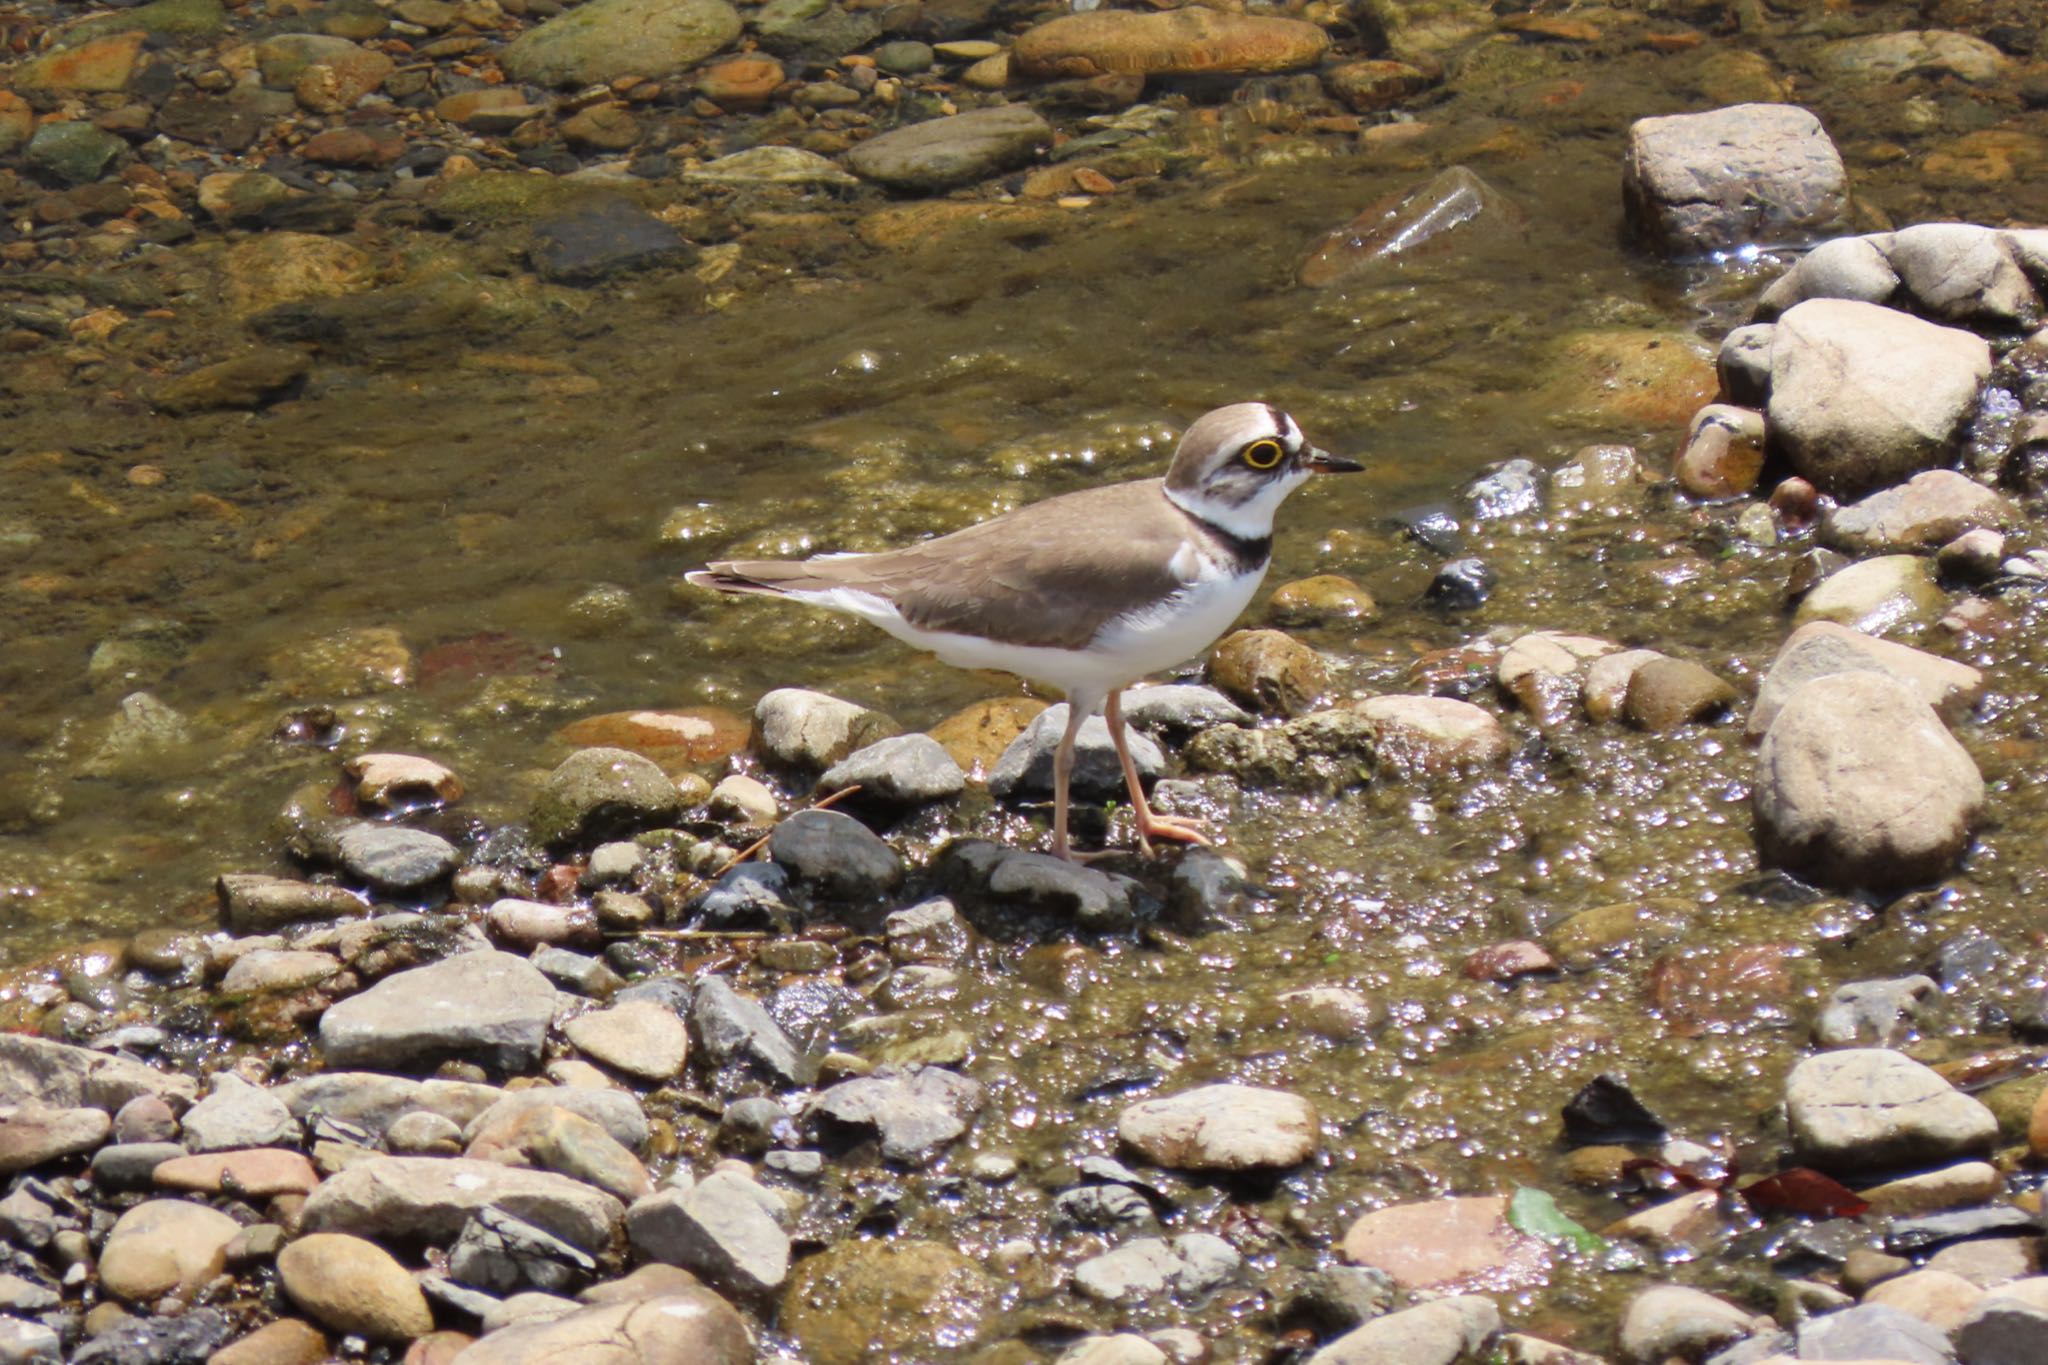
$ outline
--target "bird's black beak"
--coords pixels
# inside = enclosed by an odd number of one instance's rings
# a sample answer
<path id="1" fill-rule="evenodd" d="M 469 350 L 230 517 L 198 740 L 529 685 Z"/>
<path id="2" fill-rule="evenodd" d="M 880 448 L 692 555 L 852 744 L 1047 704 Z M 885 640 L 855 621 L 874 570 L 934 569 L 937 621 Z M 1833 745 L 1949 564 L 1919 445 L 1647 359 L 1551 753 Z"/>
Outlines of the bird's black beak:
<path id="1" fill-rule="evenodd" d="M 1362 471 L 1365 466 L 1357 461 L 1334 455 L 1319 448 L 1311 447 L 1307 453 L 1306 466 L 1313 473 L 1337 473 Z"/>

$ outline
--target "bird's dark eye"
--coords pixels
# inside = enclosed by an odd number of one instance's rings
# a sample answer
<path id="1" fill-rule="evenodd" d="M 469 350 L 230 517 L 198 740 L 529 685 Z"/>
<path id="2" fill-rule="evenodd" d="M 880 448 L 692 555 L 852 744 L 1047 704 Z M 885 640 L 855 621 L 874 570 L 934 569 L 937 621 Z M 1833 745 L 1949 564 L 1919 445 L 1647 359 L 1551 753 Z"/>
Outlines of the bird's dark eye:
<path id="1" fill-rule="evenodd" d="M 1255 470 L 1270 470 L 1278 464 L 1286 453 L 1280 442 L 1270 439 L 1260 439 L 1247 444 L 1240 453 L 1241 458 L 1247 466 Z"/>

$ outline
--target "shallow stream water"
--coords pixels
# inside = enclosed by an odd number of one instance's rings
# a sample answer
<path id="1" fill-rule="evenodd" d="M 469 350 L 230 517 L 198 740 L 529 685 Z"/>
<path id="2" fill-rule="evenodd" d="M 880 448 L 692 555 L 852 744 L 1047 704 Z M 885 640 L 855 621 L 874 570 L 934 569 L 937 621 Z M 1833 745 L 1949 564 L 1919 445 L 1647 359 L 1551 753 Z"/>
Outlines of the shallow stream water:
<path id="1" fill-rule="evenodd" d="M 1687 414 L 1627 405 L 1569 353 L 1572 334 L 1666 330 L 1704 356 L 1782 261 L 1657 263 L 1623 242 L 1618 192 L 1621 139 L 1631 118 L 1718 102 L 1706 57 L 1756 50 L 1792 69 L 1816 37 L 1897 25 L 1904 9 L 1794 15 L 1682 55 L 1509 44 L 1422 116 L 1438 131 L 1381 151 L 1271 126 L 1256 88 L 1189 121 L 1198 168 L 1125 196 L 948 231 L 910 252 L 862 245 L 842 204 L 757 207 L 749 227 L 784 244 L 716 300 L 670 280 L 613 286 L 488 344 L 321 363 L 301 395 L 256 414 L 163 417 L 80 368 L 70 388 L 8 383 L 0 547 L 0 961 L 20 968 L 65 947 L 161 924 L 210 926 L 218 871 L 281 869 L 270 817 L 295 787 L 336 777 L 336 755 L 272 738 L 294 706 L 333 705 L 343 746 L 432 754 L 465 776 L 473 816 L 516 821 L 568 720 L 619 708 L 717 705 L 744 712 L 768 686 L 813 686 L 924 727 L 1013 681 L 949 671 L 841 618 L 692 592 L 677 577 L 710 556 L 879 548 L 1068 489 L 1158 473 L 1184 422 L 1221 402 L 1268 399 L 1369 472 L 1308 487 L 1284 509 L 1270 586 L 1317 571 L 1356 577 L 1382 604 L 1371 624 L 1306 632 L 1346 694 L 1412 689 L 1411 666 L 1430 651 L 1552 627 L 1656 647 L 1752 680 L 1786 633 L 1780 589 L 1797 546 L 1758 550 L 1731 535 L 1734 509 L 1687 509 L 1652 491 L 1612 509 L 1491 526 L 1467 537 L 1502 577 L 1486 608 L 1447 618 L 1419 601 L 1440 559 L 1388 520 L 1515 456 L 1553 467 L 1587 441 L 1630 443 L 1662 469 Z M 2014 956 L 1946 1019 L 1933 1056 L 1959 1055 L 2040 982 L 2039 608 L 2010 599 L 2016 627 L 1980 652 L 1997 700 L 1964 736 L 1991 780 L 1996 821 L 1965 877 L 1902 908 L 1790 896 L 1755 866 L 1740 721 L 1661 736 L 1591 728 L 1548 740 L 1514 717 L 1519 758 L 1499 777 L 1446 783 L 1386 781 L 1338 798 L 1247 796 L 1208 811 L 1272 898 L 1249 928 L 1171 944 L 1098 943 L 1046 985 L 1016 947 L 997 949 L 957 1003 L 986 1019 L 970 1068 L 993 1092 L 976 1137 L 1045 1161 L 1112 1144 L 1116 1074 L 1273 1083 L 1313 1097 L 1344 1138 L 1264 1200 L 1276 1258 L 1328 1238 L 1364 1207 L 1424 1193 L 1557 1185 L 1557 1109 L 1596 1070 L 1621 1068 L 1676 1131 L 1766 1155 L 1777 1141 L 1768 1114 L 1813 1008 L 1832 983 L 1911 970 L 1964 922 L 2003 940 Z M 2006 94 L 1935 81 L 1897 100 L 1801 80 L 1793 96 L 1817 109 L 1846 153 L 1864 226 L 1952 217 L 1995 224 L 2048 219 L 2048 181 L 1929 172 L 1928 157 L 2015 112 Z M 1460 976 L 1466 953 L 1604 904 L 1655 896 L 1689 903 L 1674 957 L 1732 945 L 1792 943 L 1789 986 L 1726 1017 L 1657 1007 L 1645 949 L 1600 972 L 1504 989 Z M 1308 246 L 1368 204 L 1462 160 L 1521 206 L 1527 237 L 1494 250 L 1450 251 L 1328 291 L 1292 282 Z M 415 654 L 409 686 L 325 690 L 298 680 L 313 641 L 356 629 L 392 629 Z M 1353 985 L 1386 1005 L 1391 1022 L 1371 1044 L 1321 1042 L 1278 1024 L 1263 1002 L 1293 985 Z M 119 699 L 142 687 L 183 715 L 189 737 L 141 767 L 92 761 Z M 1591 1271 L 1563 1277 L 1532 1310 L 1565 1332 L 1640 1281 Z M 156 325 L 164 356 L 201 348 L 220 311 L 197 299 Z M 1044 823 L 970 804 L 953 831 L 1030 841 Z M 1592 1225 L 1622 1210 L 1590 1195 L 1570 1211 Z"/>

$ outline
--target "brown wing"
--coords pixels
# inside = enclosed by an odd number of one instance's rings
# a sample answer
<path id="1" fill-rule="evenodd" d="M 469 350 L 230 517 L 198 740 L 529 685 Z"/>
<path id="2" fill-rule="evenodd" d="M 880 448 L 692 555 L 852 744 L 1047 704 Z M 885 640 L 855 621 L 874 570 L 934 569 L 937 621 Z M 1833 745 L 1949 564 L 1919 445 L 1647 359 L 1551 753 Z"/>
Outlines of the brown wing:
<path id="1" fill-rule="evenodd" d="M 1080 649 L 1092 640 L 1105 623 L 1183 588 L 1186 582 L 1170 566 L 1187 535 L 1186 515 L 1166 499 L 1158 479 L 1079 491 L 1043 501 L 950 534 L 889 552 L 798 561 L 726 561 L 689 576 L 692 582 L 726 591 L 800 596 L 844 587 L 873 593 L 890 601 L 910 624 L 922 630 L 979 634 L 998 628 L 1006 641 L 1033 646 Z"/>

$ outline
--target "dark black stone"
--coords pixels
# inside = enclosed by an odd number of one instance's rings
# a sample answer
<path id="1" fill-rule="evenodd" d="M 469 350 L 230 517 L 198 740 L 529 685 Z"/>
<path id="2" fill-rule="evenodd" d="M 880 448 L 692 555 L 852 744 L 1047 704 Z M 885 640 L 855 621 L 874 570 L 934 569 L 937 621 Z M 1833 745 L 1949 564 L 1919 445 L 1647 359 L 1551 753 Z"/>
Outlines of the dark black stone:
<path id="1" fill-rule="evenodd" d="M 536 223 L 528 256 L 541 277 L 561 284 L 591 284 L 616 274 L 658 266 L 685 263 L 692 252 L 688 244 L 674 228 L 638 208 L 619 201 L 590 206 Z"/>
<path id="2" fill-rule="evenodd" d="M 156 112 L 157 131 L 174 139 L 233 152 L 245 151 L 257 141 L 266 125 L 261 117 L 251 112 L 230 107 L 217 98 L 201 94 L 168 98 Z"/>
<path id="3" fill-rule="evenodd" d="M 1661 1142 L 1669 1133 L 1665 1125 L 1636 1097 L 1623 1078 L 1613 1073 L 1601 1073 L 1585 1084 L 1563 1108 L 1563 1138 L 1568 1147 L 1615 1144 L 1628 1145 Z"/>
<path id="4" fill-rule="evenodd" d="M 777 824 L 768 845 L 768 856 L 810 891 L 835 900 L 856 901 L 873 899 L 895 889 L 903 881 L 904 864 L 895 851 L 858 821 L 836 810 L 803 810 Z"/>
<path id="5" fill-rule="evenodd" d="M 798 916 L 788 896 L 789 873 L 776 863 L 745 863 L 728 871 L 699 897 L 691 909 L 701 927 L 717 929 L 765 929 L 789 926 Z"/>
<path id="6" fill-rule="evenodd" d="M 1396 511 L 1390 518 L 1393 525 L 1433 553 L 1444 556 L 1455 556 L 1463 550 L 1462 528 L 1454 510 L 1447 504 L 1433 503 Z"/>
<path id="7" fill-rule="evenodd" d="M 1424 604 L 1438 610 L 1452 612 L 1473 610 L 1485 603 L 1497 581 L 1495 572 L 1480 559 L 1468 557 L 1445 563 L 1424 592 Z"/>

